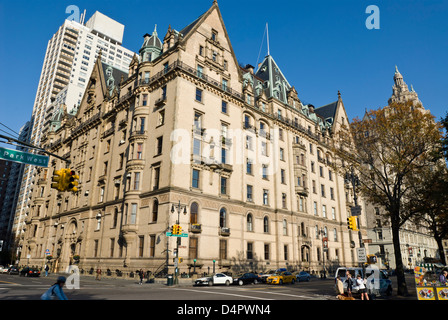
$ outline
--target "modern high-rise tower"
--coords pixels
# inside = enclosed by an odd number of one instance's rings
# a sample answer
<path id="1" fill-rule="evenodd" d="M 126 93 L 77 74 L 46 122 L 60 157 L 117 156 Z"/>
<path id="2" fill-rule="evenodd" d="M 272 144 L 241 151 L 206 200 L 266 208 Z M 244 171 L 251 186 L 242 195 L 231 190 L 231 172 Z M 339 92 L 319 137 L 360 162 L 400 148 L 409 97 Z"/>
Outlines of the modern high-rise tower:
<path id="1" fill-rule="evenodd" d="M 69 113 L 75 112 L 80 103 L 96 59 L 101 51 L 102 61 L 119 69 L 127 72 L 130 63 L 135 53 L 122 46 L 124 27 L 125 26 L 97 11 L 85 24 L 84 21 L 85 13 L 78 22 L 73 20 L 66 20 L 48 42 L 31 118 L 32 130 L 29 143 L 39 147 L 42 135 L 48 125 L 51 114 L 55 112 L 60 108 L 66 108 Z M 30 197 L 36 172 L 36 168 L 32 166 L 26 166 L 22 180 L 22 185 L 14 221 L 13 232 L 16 236 L 22 232 L 24 219 L 29 209 L 28 201 Z"/>

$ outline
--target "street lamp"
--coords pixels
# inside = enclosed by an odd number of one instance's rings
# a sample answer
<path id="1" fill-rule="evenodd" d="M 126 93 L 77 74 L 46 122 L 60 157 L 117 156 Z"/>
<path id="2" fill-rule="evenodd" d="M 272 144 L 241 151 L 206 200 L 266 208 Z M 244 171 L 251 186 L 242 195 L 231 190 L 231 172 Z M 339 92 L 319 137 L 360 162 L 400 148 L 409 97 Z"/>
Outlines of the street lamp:
<path id="1" fill-rule="evenodd" d="M 352 184 L 354 197 L 354 202 L 355 208 L 359 210 L 357 214 L 356 213 L 357 219 L 358 230 L 359 244 L 360 248 L 361 248 L 365 247 L 362 241 L 362 237 L 360 225 L 360 221 L 359 217 L 361 209 L 360 206 L 358 209 L 358 198 L 356 192 L 356 187 L 360 184 L 358 176 L 355 173 L 353 167 L 351 167 L 349 172 L 346 173 L 345 178 L 346 182 L 350 182 Z M 355 213 L 351 214 L 355 216 Z"/>
<path id="2" fill-rule="evenodd" d="M 175 267 L 175 273 L 174 284 L 178 284 L 179 266 L 178 267 L 179 259 L 179 246 L 180 238 L 178 237 L 176 241 L 176 248 Z M 173 204 L 171 209 L 171 213 L 175 213 L 176 209 L 177 210 L 178 216 L 176 224 L 180 225 L 180 214 L 182 210 L 184 215 L 187 215 L 187 211 L 186 206 L 181 206 L 180 201 L 180 199 L 178 205 Z"/>
<path id="3" fill-rule="evenodd" d="M 327 246 L 328 242 L 328 238 L 327 240 L 325 229 L 321 227 L 318 231 L 319 235 L 322 235 L 322 249 L 323 267 L 323 272 L 324 278 L 326 278 L 325 261 L 325 254 L 328 249 Z"/>

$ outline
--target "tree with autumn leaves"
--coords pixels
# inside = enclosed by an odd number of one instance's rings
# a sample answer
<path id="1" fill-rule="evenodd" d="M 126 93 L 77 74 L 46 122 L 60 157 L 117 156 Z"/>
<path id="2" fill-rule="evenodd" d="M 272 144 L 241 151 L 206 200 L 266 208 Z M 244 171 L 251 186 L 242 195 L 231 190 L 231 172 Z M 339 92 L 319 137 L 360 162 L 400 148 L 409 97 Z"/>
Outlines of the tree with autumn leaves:
<path id="1" fill-rule="evenodd" d="M 396 271 L 398 287 L 397 295 L 408 295 L 404 272 L 400 243 L 400 229 L 407 221 L 417 221 L 417 217 L 423 217 L 426 208 L 421 202 L 430 200 L 422 198 L 421 192 L 425 189 L 425 193 L 430 193 L 426 180 L 431 168 L 435 168 L 440 162 L 442 151 L 442 140 L 443 136 L 440 123 L 436 122 L 433 116 L 420 105 L 410 103 L 392 103 L 384 108 L 368 111 L 362 119 L 354 119 L 350 126 L 349 133 L 345 132 L 338 138 L 334 150 L 338 159 L 335 163 L 335 169 L 341 173 L 353 169 L 357 174 L 359 181 L 359 190 L 364 200 L 376 206 L 384 208 L 385 218 L 389 220 L 391 228 L 395 255 Z"/>

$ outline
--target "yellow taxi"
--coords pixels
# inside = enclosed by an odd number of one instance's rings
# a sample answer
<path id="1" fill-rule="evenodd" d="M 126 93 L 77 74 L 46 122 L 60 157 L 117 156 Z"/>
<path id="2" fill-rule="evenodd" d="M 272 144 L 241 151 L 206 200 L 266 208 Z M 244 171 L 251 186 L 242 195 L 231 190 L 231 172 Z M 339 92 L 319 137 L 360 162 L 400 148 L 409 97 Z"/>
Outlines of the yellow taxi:
<path id="1" fill-rule="evenodd" d="M 275 273 L 273 274 L 267 278 L 266 282 L 269 284 L 280 284 L 289 283 L 294 284 L 296 280 L 296 277 L 291 273 L 287 271 L 283 271 L 285 272 Z"/>

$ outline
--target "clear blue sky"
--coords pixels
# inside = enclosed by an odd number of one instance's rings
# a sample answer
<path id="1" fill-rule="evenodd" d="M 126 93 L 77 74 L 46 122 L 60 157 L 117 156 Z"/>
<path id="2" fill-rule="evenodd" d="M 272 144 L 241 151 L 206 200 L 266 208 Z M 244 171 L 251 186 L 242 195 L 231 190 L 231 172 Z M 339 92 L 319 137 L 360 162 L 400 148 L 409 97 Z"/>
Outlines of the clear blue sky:
<path id="1" fill-rule="evenodd" d="M 448 84 L 448 0 L 395 1 L 389 0 L 295 0 L 259 1 L 219 0 L 219 6 L 238 61 L 256 66 L 266 24 L 269 23 L 270 51 L 291 85 L 295 86 L 301 99 L 318 107 L 336 100 L 340 89 L 349 118 L 362 117 L 366 109 L 376 109 L 385 105 L 392 92 L 394 69 L 397 64 L 407 84 L 413 85 L 425 107 L 439 119 L 446 114 L 448 107 L 446 100 Z M 151 33 L 157 23 L 160 38 L 164 36 L 169 24 L 175 29 L 180 30 L 206 11 L 213 4 L 212 0 L 183 1 L 179 0 L 161 1 L 146 0 L 110 1 L 91 0 L 87 1 L 26 1 L 0 0 L 0 121 L 16 131 L 30 118 L 46 48 L 47 42 L 69 15 L 65 13 L 67 6 L 74 5 L 87 10 L 87 19 L 97 10 L 125 25 L 123 45 L 136 52 L 140 49 L 145 32 Z M 368 5 L 377 5 L 380 10 L 380 30 L 368 30 L 364 24 L 368 16 L 365 12 Z M 267 54 L 266 39 L 259 59 Z"/>

